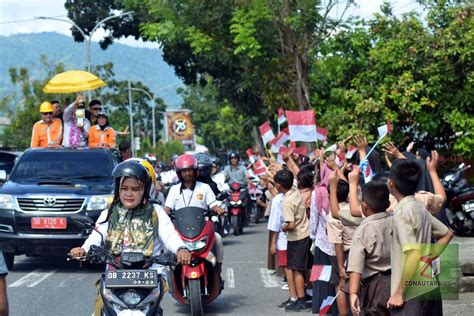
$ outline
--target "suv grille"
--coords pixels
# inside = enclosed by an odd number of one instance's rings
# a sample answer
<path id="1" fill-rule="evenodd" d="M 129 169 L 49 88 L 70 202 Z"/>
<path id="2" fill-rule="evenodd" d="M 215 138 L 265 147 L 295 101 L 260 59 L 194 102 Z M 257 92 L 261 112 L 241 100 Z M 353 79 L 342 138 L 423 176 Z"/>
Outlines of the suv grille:
<path id="1" fill-rule="evenodd" d="M 53 202 L 52 200 L 44 201 L 47 199 L 39 198 L 17 198 L 18 204 L 21 210 L 26 211 L 45 211 L 43 212 L 59 211 L 74 212 L 80 210 L 84 202 L 85 198 L 55 198 Z"/>

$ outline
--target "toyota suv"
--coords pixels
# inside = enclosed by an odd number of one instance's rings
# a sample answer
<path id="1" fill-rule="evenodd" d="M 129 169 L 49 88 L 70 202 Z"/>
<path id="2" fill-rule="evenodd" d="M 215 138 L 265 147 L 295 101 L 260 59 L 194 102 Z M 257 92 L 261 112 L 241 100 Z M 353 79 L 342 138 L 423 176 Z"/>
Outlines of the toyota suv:
<path id="1" fill-rule="evenodd" d="M 36 148 L 25 151 L 13 168 L 8 180 L 0 189 L 0 241 L 8 268 L 13 269 L 15 255 L 40 256 L 58 255 L 65 256 L 71 247 L 80 246 L 92 231 L 83 228 L 70 218 L 74 215 L 88 216 L 95 222 L 100 213 L 110 205 L 113 197 L 113 184 L 112 171 L 118 162 L 115 153 L 108 149 L 98 149 Z"/>

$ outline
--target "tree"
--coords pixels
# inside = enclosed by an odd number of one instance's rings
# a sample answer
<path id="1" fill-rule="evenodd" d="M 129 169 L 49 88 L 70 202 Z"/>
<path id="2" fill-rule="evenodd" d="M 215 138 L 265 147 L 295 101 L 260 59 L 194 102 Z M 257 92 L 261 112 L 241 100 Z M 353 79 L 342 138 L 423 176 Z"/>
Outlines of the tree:
<path id="1" fill-rule="evenodd" d="M 159 160 L 165 162 L 169 164 L 171 163 L 171 157 L 174 155 L 179 155 L 183 154 L 185 149 L 184 148 L 183 144 L 179 141 L 170 141 L 160 144 L 155 150 L 156 155 Z"/>

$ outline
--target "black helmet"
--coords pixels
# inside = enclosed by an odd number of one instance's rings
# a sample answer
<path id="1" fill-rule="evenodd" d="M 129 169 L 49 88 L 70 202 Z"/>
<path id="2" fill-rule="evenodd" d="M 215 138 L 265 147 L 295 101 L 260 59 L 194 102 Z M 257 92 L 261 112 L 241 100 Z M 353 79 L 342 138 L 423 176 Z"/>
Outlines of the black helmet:
<path id="1" fill-rule="evenodd" d="M 212 163 L 215 164 L 219 169 L 220 163 L 220 159 L 218 157 L 214 156 L 210 159 L 212 159 Z"/>
<path id="2" fill-rule="evenodd" d="M 199 169 L 198 177 L 202 179 L 206 179 L 210 177 L 211 175 L 212 163 L 213 165 L 212 159 L 210 155 L 206 153 L 196 153 L 194 155 L 198 163 L 198 171 Z"/>
<path id="3" fill-rule="evenodd" d="M 236 159 L 240 160 L 240 156 L 238 152 L 234 151 L 230 151 L 232 152 L 229 152 L 228 157 L 229 163 L 232 158 L 238 158 Z"/>
<path id="4" fill-rule="evenodd" d="M 122 162 L 115 167 L 111 175 L 114 177 L 114 187 L 115 199 L 119 199 L 119 195 L 121 180 L 124 177 L 131 177 L 136 179 L 144 185 L 144 192 L 143 199 L 149 199 L 149 195 L 151 187 L 151 179 L 147 169 L 141 164 L 136 161 L 131 160 L 127 160 Z"/>

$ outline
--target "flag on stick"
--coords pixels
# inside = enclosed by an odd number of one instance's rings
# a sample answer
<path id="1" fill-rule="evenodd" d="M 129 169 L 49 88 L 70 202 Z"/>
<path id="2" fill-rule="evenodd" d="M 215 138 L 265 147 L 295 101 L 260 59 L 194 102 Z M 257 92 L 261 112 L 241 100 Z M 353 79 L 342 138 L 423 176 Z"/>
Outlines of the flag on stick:
<path id="1" fill-rule="evenodd" d="M 281 130 L 277 137 L 276 137 L 270 141 L 271 147 L 272 152 L 277 153 L 278 153 L 278 149 L 283 145 L 290 139 L 289 135 L 289 131 L 288 128 L 284 128 L 286 129 Z"/>
<path id="2" fill-rule="evenodd" d="M 308 110 L 306 111 L 286 111 L 286 116 L 288 121 L 288 125 L 290 134 L 290 139 L 294 141 L 312 142 L 317 140 L 316 123 L 315 115 L 313 110 Z"/>
<path id="3" fill-rule="evenodd" d="M 331 265 L 313 265 L 312 267 L 310 279 L 311 282 L 320 281 L 329 282 L 331 274 L 331 269 L 332 269 Z"/>
<path id="4" fill-rule="evenodd" d="M 327 315 L 327 314 L 331 308 L 332 305 L 336 299 L 340 291 L 335 295 L 337 296 L 329 296 L 325 299 L 323 301 L 320 308 L 319 315 Z"/>
<path id="5" fill-rule="evenodd" d="M 259 129 L 264 145 L 265 145 L 273 139 L 275 138 L 274 134 L 271 128 L 270 123 L 269 121 L 265 121 L 259 128 Z"/>
<path id="6" fill-rule="evenodd" d="M 277 163 L 283 164 L 285 163 L 283 159 L 283 155 L 288 154 L 290 151 L 290 149 L 284 146 L 280 146 L 279 148 L 277 160 Z"/>
<path id="7" fill-rule="evenodd" d="M 287 121 L 284 110 L 282 109 L 284 108 L 279 108 L 278 111 L 278 125 L 282 125 L 283 123 Z"/>
<path id="8" fill-rule="evenodd" d="M 391 126 L 390 121 L 387 121 L 386 124 L 383 125 L 377 128 L 379 135 L 379 137 L 384 137 L 390 133 L 391 131 Z"/>
<path id="9" fill-rule="evenodd" d="M 250 149 L 250 148 L 246 150 L 247 155 L 251 163 L 252 164 L 253 164 L 257 161 L 257 157 L 253 154 L 252 149 Z"/>
<path id="10" fill-rule="evenodd" d="M 316 130 L 317 135 L 317 139 L 322 141 L 327 140 L 328 130 L 323 128 L 317 127 Z"/>

